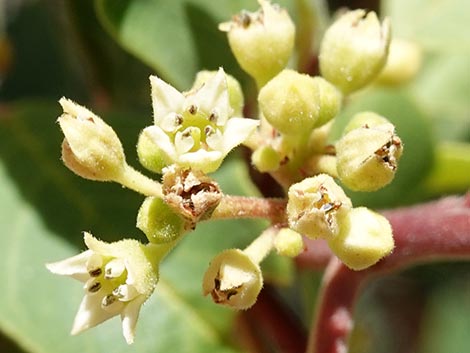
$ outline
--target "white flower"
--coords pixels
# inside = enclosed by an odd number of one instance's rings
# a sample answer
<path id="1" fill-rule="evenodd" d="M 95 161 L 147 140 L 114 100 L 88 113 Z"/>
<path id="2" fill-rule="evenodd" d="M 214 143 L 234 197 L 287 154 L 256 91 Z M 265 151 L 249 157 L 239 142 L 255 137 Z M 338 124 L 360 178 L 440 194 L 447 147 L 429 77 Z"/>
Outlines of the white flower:
<path id="1" fill-rule="evenodd" d="M 75 335 L 99 324 L 119 314 L 121 315 L 123 335 L 129 345 L 133 342 L 135 328 L 141 306 L 152 293 L 158 281 L 158 268 L 156 264 L 150 262 L 151 257 L 149 252 L 156 246 L 150 245 L 146 246 L 135 240 L 127 239 L 112 243 L 106 243 L 98 240 L 89 233 L 85 233 L 84 240 L 89 250 L 65 260 L 45 265 L 52 273 L 69 276 L 84 283 L 85 294 L 75 318 L 71 334 Z"/>
<path id="2" fill-rule="evenodd" d="M 225 157 L 232 149 L 246 140 L 259 124 L 257 120 L 232 117 L 232 109 L 230 105 L 226 77 L 223 69 L 219 69 L 216 75 L 204 83 L 200 88 L 185 93 L 181 93 L 171 86 L 155 76 L 150 77 L 152 89 L 152 100 L 155 125 L 144 129 L 144 133 L 157 145 L 168 165 L 173 164 L 209 173 L 214 171 L 218 168 Z"/>

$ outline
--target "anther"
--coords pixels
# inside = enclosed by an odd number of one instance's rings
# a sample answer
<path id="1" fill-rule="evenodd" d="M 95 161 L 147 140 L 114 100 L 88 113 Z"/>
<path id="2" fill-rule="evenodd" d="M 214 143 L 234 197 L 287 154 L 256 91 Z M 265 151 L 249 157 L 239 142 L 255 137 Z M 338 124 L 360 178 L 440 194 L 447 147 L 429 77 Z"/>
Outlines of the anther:
<path id="1" fill-rule="evenodd" d="M 91 270 L 88 272 L 91 277 L 97 277 L 101 275 L 102 274 L 102 270 L 99 266 L 99 268 L 97 268 L 93 270 Z"/>
<path id="2" fill-rule="evenodd" d="M 193 105 L 190 105 L 188 109 L 188 112 L 193 115 L 197 113 L 198 109 L 197 106 Z"/>
<path id="3" fill-rule="evenodd" d="M 217 113 L 213 112 L 212 112 L 209 117 L 209 121 L 213 123 L 216 123 L 218 118 L 218 117 Z"/>
<path id="4" fill-rule="evenodd" d="M 111 294 L 105 296 L 102 301 L 102 306 L 105 307 L 109 306 L 118 300 L 118 299 L 115 295 Z"/>
<path id="5" fill-rule="evenodd" d="M 94 282 L 87 290 L 89 291 L 87 292 L 94 293 L 98 292 L 101 288 L 101 283 L 99 282 Z"/>

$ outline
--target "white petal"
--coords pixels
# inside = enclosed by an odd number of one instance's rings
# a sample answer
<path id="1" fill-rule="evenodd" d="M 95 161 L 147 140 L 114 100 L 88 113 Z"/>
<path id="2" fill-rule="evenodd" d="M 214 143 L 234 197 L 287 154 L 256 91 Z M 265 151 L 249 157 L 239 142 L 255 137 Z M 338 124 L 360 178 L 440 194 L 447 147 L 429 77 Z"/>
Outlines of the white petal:
<path id="1" fill-rule="evenodd" d="M 107 279 L 116 278 L 122 275 L 122 274 L 126 268 L 123 259 L 115 258 L 108 262 L 105 267 L 105 278 Z"/>
<path id="2" fill-rule="evenodd" d="M 198 90 L 194 94 L 187 97 L 186 106 L 189 106 L 193 104 L 197 106 L 209 116 L 213 112 L 217 114 L 217 125 L 224 126 L 232 111 L 229 100 L 227 84 L 226 78 L 224 70 L 220 68 L 217 73 L 210 79 Z"/>
<path id="3" fill-rule="evenodd" d="M 82 282 L 86 282 L 90 277 L 87 267 L 87 262 L 90 257 L 93 253 L 90 249 L 78 255 L 68 258 L 64 260 L 53 263 L 46 264 L 47 269 L 54 274 L 63 275 L 69 276 Z"/>
<path id="4" fill-rule="evenodd" d="M 140 309 L 142 305 L 146 300 L 145 296 L 141 295 L 141 296 L 137 297 L 126 305 L 124 309 L 121 314 L 122 326 L 123 336 L 125 337 L 127 344 L 132 344 L 134 340 L 136 324 L 139 316 Z"/>
<path id="5" fill-rule="evenodd" d="M 184 154 L 179 157 L 179 164 L 190 167 L 194 169 L 202 171 L 208 173 L 215 171 L 220 165 L 222 161 L 225 156 L 219 151 L 208 151 L 202 149 L 198 150 L 199 151 Z"/>
<path id="6" fill-rule="evenodd" d="M 133 300 L 136 297 L 140 294 L 133 285 L 123 284 L 116 288 L 113 292 L 114 295 L 119 298 L 120 301 L 124 301 L 125 302 Z"/>
<path id="7" fill-rule="evenodd" d="M 160 127 L 156 126 L 151 126 L 144 129 L 143 132 L 167 155 L 169 160 L 176 161 L 177 155 L 175 148 L 169 137 Z"/>
<path id="8" fill-rule="evenodd" d="M 154 121 L 156 125 L 159 125 L 160 119 L 161 119 L 170 113 L 174 112 L 178 113 L 182 111 L 183 104 L 186 98 L 180 92 L 170 85 L 166 83 L 162 80 L 155 76 L 150 76 L 151 87 L 152 103 L 154 115 Z"/>
<path id="9" fill-rule="evenodd" d="M 223 138 L 222 134 L 219 129 L 216 130 L 211 132 L 211 134 L 206 137 L 206 142 L 209 147 L 214 150 L 221 151 L 223 151 L 223 146 L 224 146 L 223 142 Z"/>
<path id="10" fill-rule="evenodd" d="M 175 132 L 177 128 L 181 126 L 182 118 L 182 116 L 177 114 L 177 113 L 172 112 L 163 117 L 160 121 L 159 126 L 166 132 L 171 132 L 169 133 Z M 181 119 L 181 121 L 177 120 Z"/>
<path id="11" fill-rule="evenodd" d="M 80 333 L 105 321 L 114 316 L 118 313 L 111 313 L 107 312 L 101 308 L 101 302 L 104 295 L 85 295 L 81 303 L 78 311 L 76 315 L 71 333 L 73 335 Z"/>
<path id="12" fill-rule="evenodd" d="M 223 153 L 227 154 L 231 150 L 243 142 L 248 138 L 251 133 L 253 133 L 259 124 L 259 120 L 240 118 L 230 118 L 226 124 L 223 136 L 223 140 L 224 146 Z"/>
<path id="13" fill-rule="evenodd" d="M 174 141 L 176 152 L 179 154 L 183 154 L 189 151 L 193 148 L 195 142 L 191 132 L 192 128 L 190 127 L 181 132 L 181 131 L 176 133 L 175 138 L 175 143 Z"/>

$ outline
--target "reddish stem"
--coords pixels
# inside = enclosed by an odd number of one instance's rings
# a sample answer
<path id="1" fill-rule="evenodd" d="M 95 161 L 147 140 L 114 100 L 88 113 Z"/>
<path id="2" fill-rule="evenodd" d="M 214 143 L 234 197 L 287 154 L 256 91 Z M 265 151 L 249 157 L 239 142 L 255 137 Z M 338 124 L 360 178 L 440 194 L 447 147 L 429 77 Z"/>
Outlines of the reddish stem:
<path id="1" fill-rule="evenodd" d="M 345 353 L 347 346 L 347 340 L 352 327 L 352 314 L 354 305 L 360 290 L 368 278 L 414 265 L 439 260 L 447 260 L 470 259 L 470 194 L 463 197 L 449 197 L 441 200 L 419 205 L 387 211 L 383 213 L 389 220 L 393 228 L 396 247 L 393 253 L 374 266 L 364 271 L 356 272 L 349 269 L 339 262 L 336 258 L 332 257 L 326 270 L 318 305 L 316 321 L 311 333 L 307 352 L 324 353 Z M 319 264 L 324 263 L 325 251 L 319 259 L 308 250 L 299 256 L 298 264 L 303 267 L 318 269 Z"/>

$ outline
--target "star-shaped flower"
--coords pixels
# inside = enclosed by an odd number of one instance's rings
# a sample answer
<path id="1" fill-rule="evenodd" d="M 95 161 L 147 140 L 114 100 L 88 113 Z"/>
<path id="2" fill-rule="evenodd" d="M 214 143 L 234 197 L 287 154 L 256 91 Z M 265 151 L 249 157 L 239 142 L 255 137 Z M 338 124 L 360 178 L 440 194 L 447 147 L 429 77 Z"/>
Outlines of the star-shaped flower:
<path id="1" fill-rule="evenodd" d="M 152 256 L 152 252 L 157 249 L 155 245 L 144 245 L 135 240 L 127 239 L 112 243 L 106 243 L 98 240 L 89 233 L 85 233 L 84 238 L 85 243 L 89 249 L 80 254 L 64 260 L 46 265 L 52 273 L 69 276 L 84 283 L 85 294 L 75 318 L 71 334 L 75 335 L 95 326 L 119 314 L 121 315 L 123 335 L 129 345 L 133 342 L 135 328 L 141 306 L 152 293 L 158 281 L 158 267 L 156 263 L 161 259 L 157 256 Z"/>
<path id="2" fill-rule="evenodd" d="M 259 120 L 232 117 L 232 109 L 230 105 L 226 77 L 223 69 L 219 69 L 216 75 L 207 81 L 199 88 L 188 92 L 182 93 L 155 76 L 150 77 L 152 89 L 152 100 L 154 116 L 154 125 L 146 128 L 143 132 L 153 141 L 160 151 L 163 159 L 168 166 L 174 164 L 179 166 L 209 173 L 215 171 L 220 165 L 225 156 L 234 148 L 246 140 L 259 124 Z"/>

